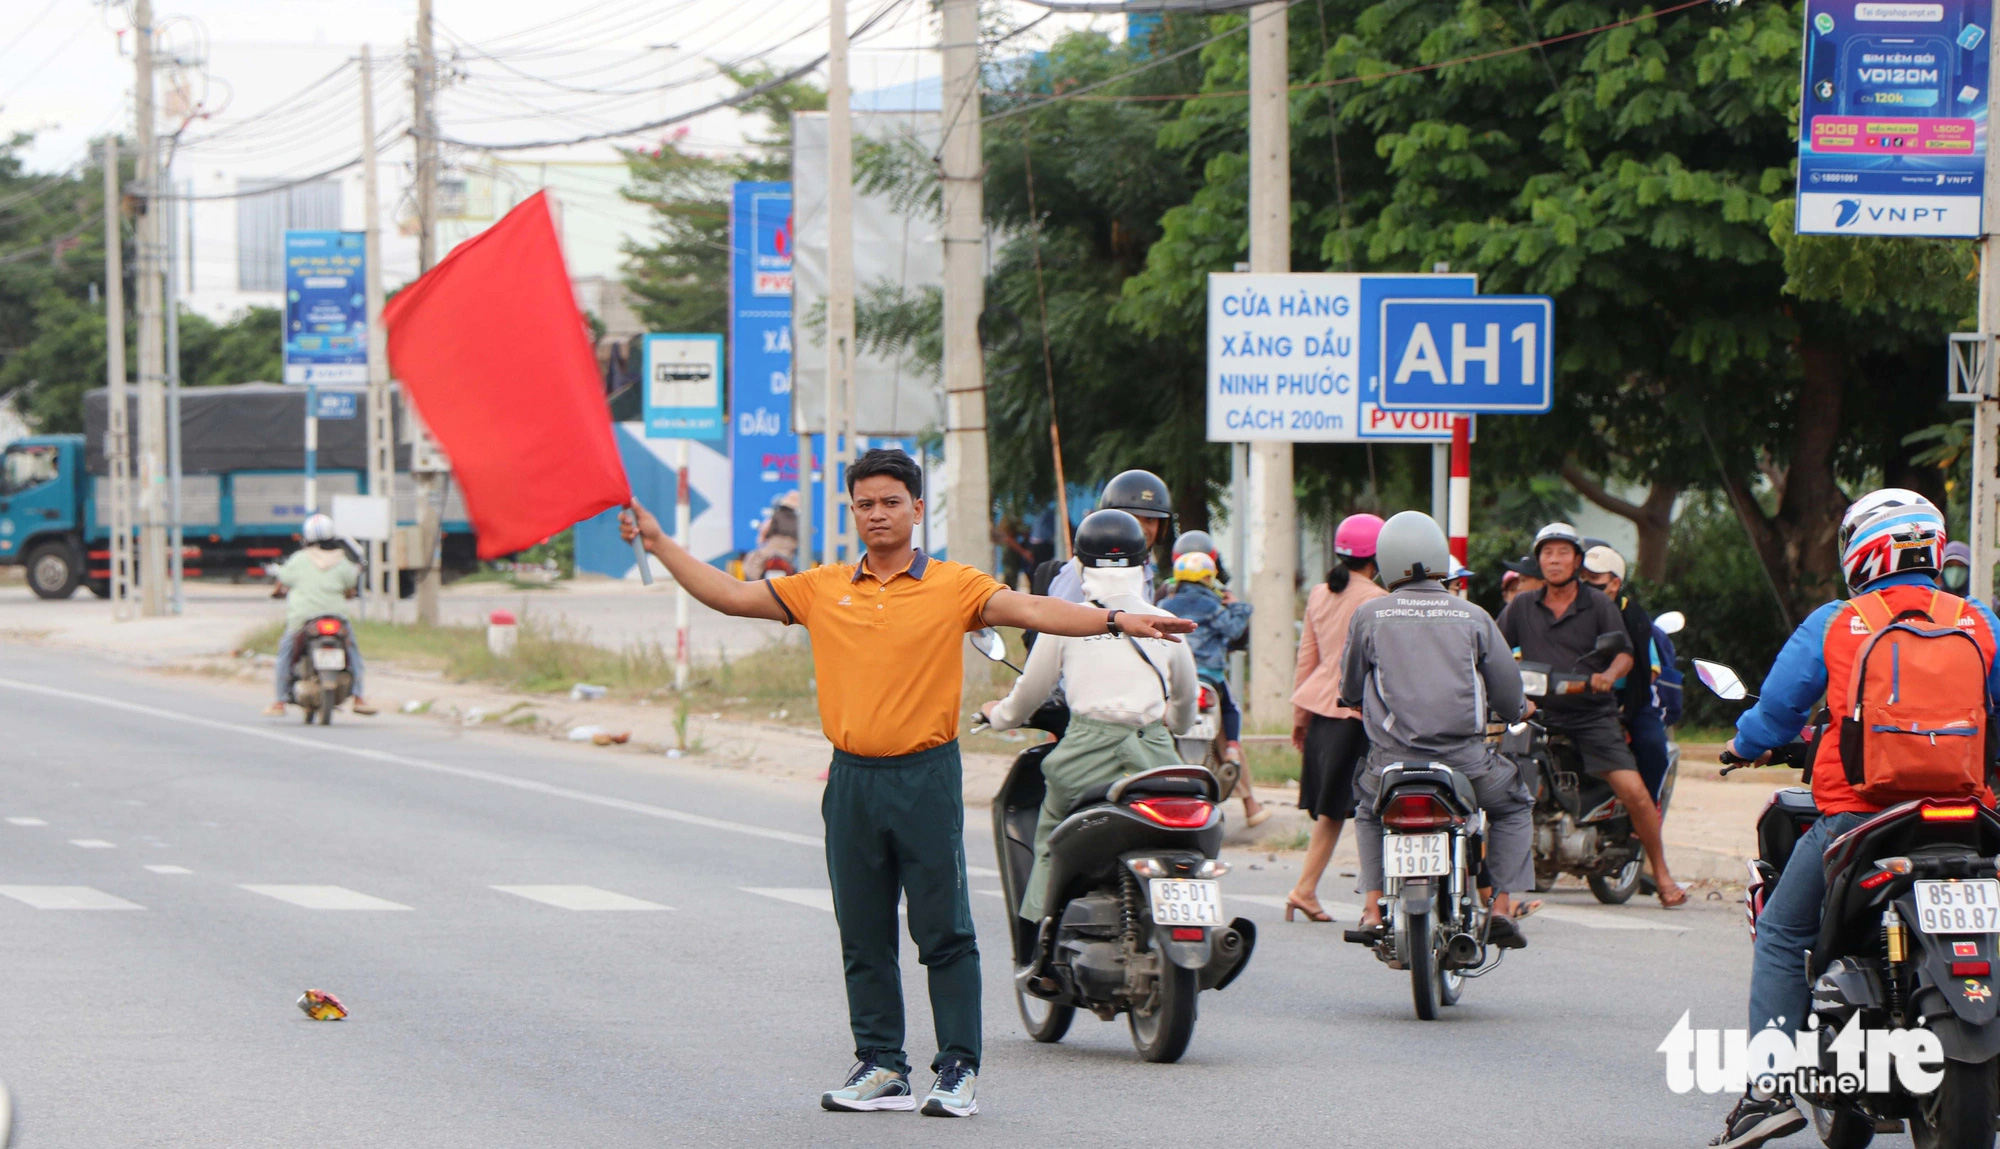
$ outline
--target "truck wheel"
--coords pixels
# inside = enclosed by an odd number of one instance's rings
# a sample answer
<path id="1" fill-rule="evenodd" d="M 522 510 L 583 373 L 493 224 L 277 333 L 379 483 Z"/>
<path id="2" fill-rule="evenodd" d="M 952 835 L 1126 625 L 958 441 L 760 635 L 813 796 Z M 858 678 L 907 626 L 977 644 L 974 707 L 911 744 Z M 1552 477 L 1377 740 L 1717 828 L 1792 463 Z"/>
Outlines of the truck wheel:
<path id="1" fill-rule="evenodd" d="M 39 544 L 31 550 L 25 564 L 28 583 L 36 595 L 45 599 L 68 599 L 83 580 L 81 567 L 74 549 L 65 541 L 51 541 Z"/>
<path id="2" fill-rule="evenodd" d="M 91 594 L 100 599 L 109 599 L 111 595 L 111 586 L 108 579 L 90 579 L 85 583 Z"/>

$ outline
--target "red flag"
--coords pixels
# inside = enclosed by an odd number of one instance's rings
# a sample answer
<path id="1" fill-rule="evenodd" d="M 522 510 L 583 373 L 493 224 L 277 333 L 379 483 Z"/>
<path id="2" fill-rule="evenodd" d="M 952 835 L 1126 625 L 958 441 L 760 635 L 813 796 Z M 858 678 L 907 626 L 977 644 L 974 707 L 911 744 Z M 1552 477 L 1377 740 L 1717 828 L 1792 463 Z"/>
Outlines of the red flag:
<path id="1" fill-rule="evenodd" d="M 544 191 L 523 202 L 485 232 L 455 248 L 443 261 L 395 297 L 384 311 L 393 370 L 449 458 L 478 538 L 478 555 L 486 559 L 524 549 L 583 519 L 630 501 L 630 489 L 616 446 L 594 355 L 573 293 Z"/>

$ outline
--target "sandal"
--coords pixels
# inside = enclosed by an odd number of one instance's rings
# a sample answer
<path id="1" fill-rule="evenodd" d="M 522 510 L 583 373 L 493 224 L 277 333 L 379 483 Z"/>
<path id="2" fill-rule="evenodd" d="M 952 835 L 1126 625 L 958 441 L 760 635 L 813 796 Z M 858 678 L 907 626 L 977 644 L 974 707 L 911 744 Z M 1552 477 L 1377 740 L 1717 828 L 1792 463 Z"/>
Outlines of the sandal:
<path id="1" fill-rule="evenodd" d="M 1286 898 L 1285 911 L 1285 921 L 1294 921 L 1294 912 L 1303 912 L 1309 922 L 1330 923 L 1334 919 L 1322 909 L 1313 908 L 1295 899 L 1294 895 L 1288 894 Z"/>
<path id="2" fill-rule="evenodd" d="M 1514 905 L 1514 911 L 1512 918 L 1517 921 L 1531 916 L 1543 907 L 1545 903 L 1541 898 L 1525 901 L 1517 900 Z"/>
<path id="3" fill-rule="evenodd" d="M 1660 903 L 1663 909 L 1671 910 L 1680 908 L 1688 902 L 1690 895 L 1686 888 L 1678 884 L 1668 887 L 1662 887 L 1658 895 Z"/>

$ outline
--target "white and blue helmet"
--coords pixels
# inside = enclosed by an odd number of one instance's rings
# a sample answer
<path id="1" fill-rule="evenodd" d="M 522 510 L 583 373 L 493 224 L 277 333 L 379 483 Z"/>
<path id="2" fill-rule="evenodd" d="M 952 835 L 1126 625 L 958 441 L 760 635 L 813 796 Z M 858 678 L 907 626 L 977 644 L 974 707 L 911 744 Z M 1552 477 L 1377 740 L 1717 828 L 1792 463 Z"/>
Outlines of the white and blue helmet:
<path id="1" fill-rule="evenodd" d="M 1899 488 L 1886 488 L 1872 492 L 1853 503 L 1844 516 L 1838 532 L 1842 570 L 1849 589 L 1857 591 L 1888 575 L 1914 571 L 1935 573 L 1941 570 L 1947 538 L 1945 519 L 1936 506 L 1918 492 Z"/>

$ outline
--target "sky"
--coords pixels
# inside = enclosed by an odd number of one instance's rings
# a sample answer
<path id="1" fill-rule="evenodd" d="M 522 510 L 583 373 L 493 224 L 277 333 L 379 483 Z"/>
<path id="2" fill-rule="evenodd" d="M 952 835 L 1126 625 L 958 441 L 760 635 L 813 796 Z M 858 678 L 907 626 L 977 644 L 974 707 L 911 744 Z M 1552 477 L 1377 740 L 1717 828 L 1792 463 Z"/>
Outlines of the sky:
<path id="1" fill-rule="evenodd" d="M 558 138 L 645 121 L 704 103 L 730 90 L 712 65 L 770 49 L 764 60 L 781 67 L 800 64 L 825 50 L 824 0 L 465 0 L 435 0 L 440 57 L 457 62 L 454 80 L 439 102 L 444 133 L 476 143 Z M 410 100 L 400 58 L 413 34 L 416 0 L 156 0 L 156 16 L 169 49 L 193 63 L 178 73 L 209 115 L 189 125 L 183 158 L 196 169 L 253 162 L 264 176 L 298 175 L 357 153 L 358 123 L 353 81 L 345 77 L 288 104 L 286 100 L 357 54 L 364 41 L 386 60 L 379 80 L 378 124 L 406 116 Z M 58 170 L 77 162 L 91 137 L 130 119 L 130 4 L 85 0 L 0 0 L 0 131 L 34 133 L 27 158 L 37 170 Z M 852 0 L 847 9 L 852 29 L 886 6 L 890 13 L 854 47 L 851 73 L 856 91 L 902 84 L 938 73 L 937 28 L 927 0 Z M 695 148 L 722 151 L 741 146 L 740 118 L 725 110 L 689 123 L 688 140 Z M 613 159 L 608 144 L 546 152 L 548 158 Z M 1090 24 L 1090 17 L 1062 15 L 1032 33 Z M 232 133 L 202 147 L 200 138 L 224 127 Z M 1041 13 L 1027 4 L 1015 4 L 1023 21 Z M 1099 16 L 1099 25 L 1115 29 L 1117 18 Z"/>

